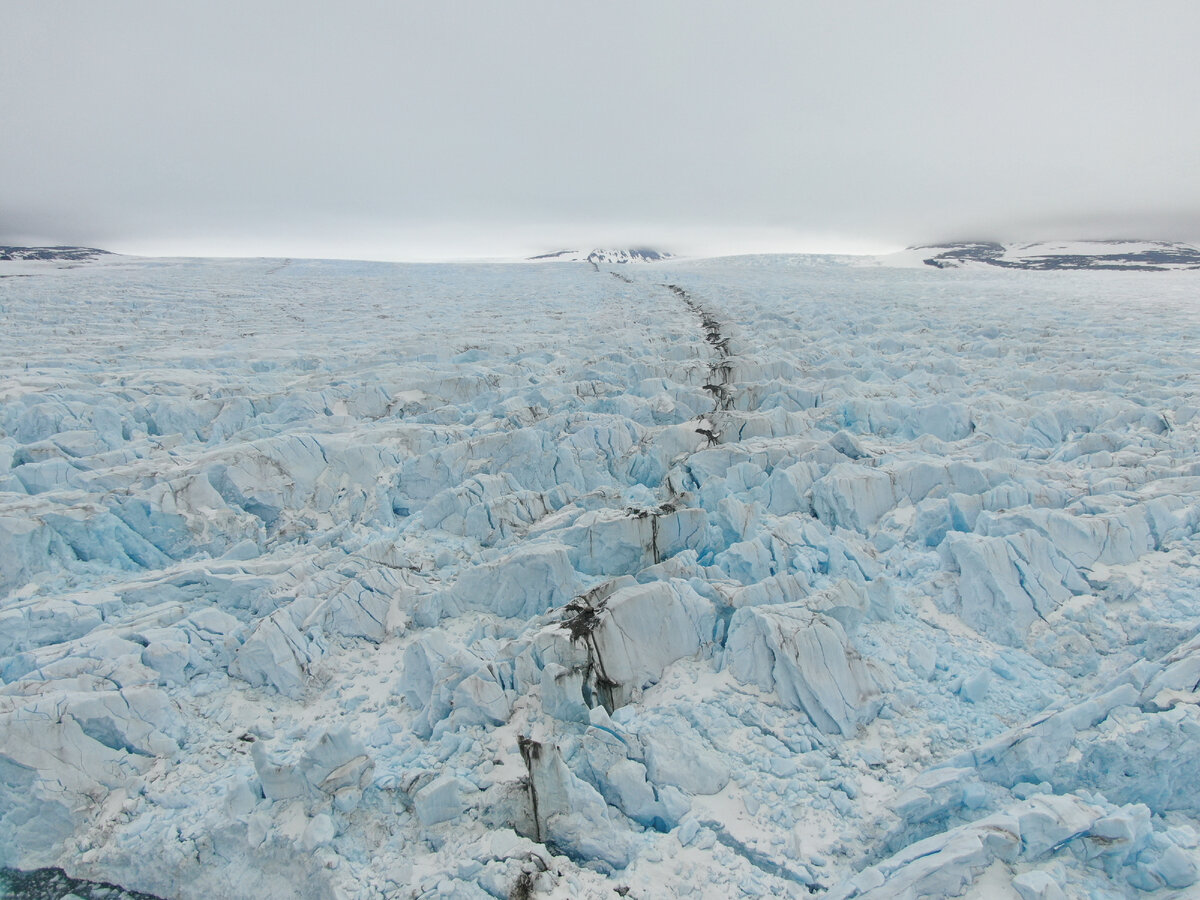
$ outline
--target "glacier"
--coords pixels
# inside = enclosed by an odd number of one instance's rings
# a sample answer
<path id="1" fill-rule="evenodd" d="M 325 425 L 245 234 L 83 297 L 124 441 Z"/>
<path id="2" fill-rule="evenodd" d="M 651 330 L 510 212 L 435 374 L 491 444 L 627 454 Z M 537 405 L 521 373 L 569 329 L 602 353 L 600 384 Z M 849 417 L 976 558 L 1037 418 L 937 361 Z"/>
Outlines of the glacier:
<path id="1" fill-rule="evenodd" d="M 835 257 L 636 258 L 602 253 L 524 263 L 399 264 L 332 261 L 140 259 L 109 254 L 60 262 L 0 259 L 0 864 L 11 872 L 61 869 L 56 885 L 102 882 L 156 897 L 873 897 L 1075 898 L 1195 896 L 1200 864 L 1200 272 L 862 266 Z"/>

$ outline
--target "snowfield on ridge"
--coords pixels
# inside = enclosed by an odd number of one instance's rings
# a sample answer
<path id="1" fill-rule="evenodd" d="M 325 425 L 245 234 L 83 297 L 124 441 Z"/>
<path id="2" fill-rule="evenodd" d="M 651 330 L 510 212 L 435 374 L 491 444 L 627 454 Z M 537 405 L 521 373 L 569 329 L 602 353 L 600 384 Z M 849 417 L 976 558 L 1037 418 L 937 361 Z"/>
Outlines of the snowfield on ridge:
<path id="1" fill-rule="evenodd" d="M 1042 898 L 1189 896 L 1200 870 L 1200 273 L 861 268 L 817 257 L 765 256 L 696 261 L 434 265 L 267 260 L 103 260 L 70 268 L 0 269 L 0 867 L 52 868 L 164 897 L 633 897 Z"/>

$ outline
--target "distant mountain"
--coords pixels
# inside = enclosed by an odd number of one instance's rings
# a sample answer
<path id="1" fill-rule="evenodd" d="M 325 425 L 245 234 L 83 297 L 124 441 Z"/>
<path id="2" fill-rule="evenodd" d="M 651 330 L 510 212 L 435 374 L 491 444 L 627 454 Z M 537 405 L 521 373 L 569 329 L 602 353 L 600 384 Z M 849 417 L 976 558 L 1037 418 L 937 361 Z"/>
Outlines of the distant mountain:
<path id="1" fill-rule="evenodd" d="M 530 261 L 553 260 L 580 260 L 585 258 L 580 250 L 559 250 L 526 258 Z"/>
<path id="2" fill-rule="evenodd" d="M 531 261 L 551 260 L 558 261 L 583 261 L 595 264 L 624 264 L 634 262 L 649 262 L 660 261 L 672 258 L 672 254 L 650 248 L 641 247 L 624 249 L 595 249 L 590 251 L 574 250 L 561 250 L 530 257 Z"/>
<path id="3" fill-rule="evenodd" d="M 49 261 L 71 261 L 80 262 L 93 260 L 101 256 L 111 255 L 108 251 L 92 248 L 66 246 L 44 247 L 30 247 L 0 246 L 0 261 L 28 261 L 32 260 Z"/>
<path id="4" fill-rule="evenodd" d="M 614 263 L 621 264 L 633 262 L 648 262 L 661 261 L 670 258 L 672 254 L 648 248 L 630 248 L 632 249 L 609 250 L 593 250 L 587 257 L 587 262 L 612 264 Z"/>
<path id="5" fill-rule="evenodd" d="M 1100 241 L 1016 243 L 970 242 L 914 247 L 893 256 L 879 258 L 883 265 L 909 265 L 922 264 L 937 268 L 955 268 L 984 265 L 1001 268 L 1033 270 L 1136 270 L 1159 271 L 1183 269 L 1200 269 L 1200 247 L 1174 242 L 1114 240 Z"/>

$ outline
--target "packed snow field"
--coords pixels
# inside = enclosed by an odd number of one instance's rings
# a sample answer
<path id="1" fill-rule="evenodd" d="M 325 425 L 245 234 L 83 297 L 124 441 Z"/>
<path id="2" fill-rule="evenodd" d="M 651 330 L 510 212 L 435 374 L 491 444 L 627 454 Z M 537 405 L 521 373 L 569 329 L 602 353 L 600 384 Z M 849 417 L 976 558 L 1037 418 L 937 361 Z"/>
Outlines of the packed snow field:
<path id="1" fill-rule="evenodd" d="M 66 269 L 29 267 L 0 280 L 0 866 L 47 868 L 164 897 L 919 897 L 1060 898 L 1188 895 L 1200 864 L 1200 374 L 1200 274 L 853 268 L 827 259 L 775 257 L 641 264 L 410 265 L 266 261 L 145 261 L 111 257 Z"/>

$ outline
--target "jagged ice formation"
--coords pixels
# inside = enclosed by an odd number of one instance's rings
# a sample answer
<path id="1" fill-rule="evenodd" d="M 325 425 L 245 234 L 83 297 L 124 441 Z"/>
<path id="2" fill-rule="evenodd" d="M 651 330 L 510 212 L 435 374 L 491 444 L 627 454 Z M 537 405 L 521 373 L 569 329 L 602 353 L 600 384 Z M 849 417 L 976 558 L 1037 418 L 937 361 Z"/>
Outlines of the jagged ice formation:
<path id="1" fill-rule="evenodd" d="M 469 266 L 257 261 L 143 261 L 114 257 L 0 281 L 0 866 L 48 868 L 161 896 L 352 897 L 1018 897 L 1187 896 L 1200 866 L 1200 627 L 1199 274 L 854 268 L 829 259 L 769 257 L 608 267 L 608 261 Z"/>

